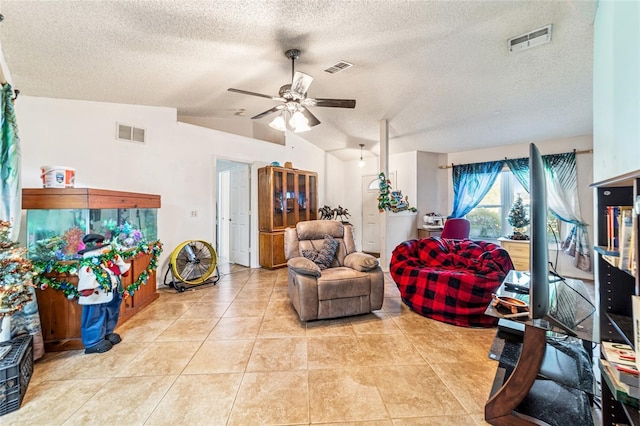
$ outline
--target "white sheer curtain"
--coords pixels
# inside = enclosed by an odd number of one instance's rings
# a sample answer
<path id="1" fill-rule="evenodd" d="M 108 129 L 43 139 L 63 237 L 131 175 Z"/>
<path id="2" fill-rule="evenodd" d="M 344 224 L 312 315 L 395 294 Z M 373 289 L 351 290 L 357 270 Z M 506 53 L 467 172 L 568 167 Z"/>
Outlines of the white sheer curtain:
<path id="1" fill-rule="evenodd" d="M 586 224 L 580 215 L 580 205 L 578 195 L 577 170 L 574 152 L 569 153 L 548 155 L 543 156 L 547 187 L 547 205 L 552 215 L 563 221 L 573 225 L 568 237 L 561 243 L 563 251 L 574 258 L 574 265 L 578 268 L 585 271 L 591 271 L 592 267 L 591 252 Z M 504 160 L 525 189 L 529 192 L 529 167 L 527 158 Z"/>
<path id="2" fill-rule="evenodd" d="M 580 206 L 578 194 L 577 171 L 575 153 L 567 153 L 544 156 L 545 168 L 548 176 L 547 195 L 548 206 L 553 214 L 561 220 L 574 225 L 568 237 L 564 241 L 562 247 L 565 252 L 574 258 L 574 265 L 578 268 L 585 271 L 591 271 L 592 264 L 588 234 L 585 222 L 580 214 Z"/>

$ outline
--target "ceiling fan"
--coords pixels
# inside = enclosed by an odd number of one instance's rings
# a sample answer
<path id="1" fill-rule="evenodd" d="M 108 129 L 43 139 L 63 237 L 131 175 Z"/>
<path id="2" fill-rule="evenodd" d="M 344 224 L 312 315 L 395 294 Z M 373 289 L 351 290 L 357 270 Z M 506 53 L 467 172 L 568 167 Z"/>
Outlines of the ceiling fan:
<path id="1" fill-rule="evenodd" d="M 350 99 L 307 98 L 307 91 L 314 78 L 302 72 L 295 71 L 295 61 L 300 55 L 300 49 L 290 49 L 285 52 L 285 56 L 292 60 L 292 84 L 286 84 L 280 87 L 278 97 L 239 89 L 229 88 L 228 91 L 271 99 L 283 103 L 252 117 L 252 119 L 259 119 L 273 113 L 280 111 L 280 113 L 269 125 L 277 130 L 286 131 L 287 125 L 296 133 L 309 130 L 313 127 L 321 123 L 307 108 L 312 107 L 324 107 L 355 108 L 356 100 Z M 287 120 L 287 113 L 290 118 Z"/>

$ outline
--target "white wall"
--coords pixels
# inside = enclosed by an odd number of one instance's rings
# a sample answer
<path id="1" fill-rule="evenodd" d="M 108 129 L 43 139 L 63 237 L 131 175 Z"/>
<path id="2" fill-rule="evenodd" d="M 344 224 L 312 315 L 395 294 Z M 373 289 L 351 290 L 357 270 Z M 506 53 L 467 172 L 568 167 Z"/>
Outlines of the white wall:
<path id="1" fill-rule="evenodd" d="M 413 151 L 404 153 L 394 154 L 389 156 L 389 174 L 396 173 L 396 182 L 392 189 L 393 190 L 400 190 L 404 196 L 408 197 L 409 204 L 412 208 L 417 206 L 417 158 L 417 151 Z"/>
<path id="2" fill-rule="evenodd" d="M 424 152 L 417 152 L 417 192 L 418 226 L 423 226 L 422 215 L 430 213 L 437 213 L 446 217 L 450 212 L 451 208 L 447 203 L 448 199 L 446 180 L 448 176 L 446 169 L 439 168 L 446 164 L 447 155 L 443 154 Z"/>
<path id="3" fill-rule="evenodd" d="M 252 163 L 252 206 L 251 265 L 257 267 L 257 168 L 273 161 L 292 161 L 294 168 L 317 171 L 320 177 L 328 174 L 324 169 L 338 170 L 340 161 L 334 157 L 327 159 L 324 151 L 295 135 L 287 135 L 287 146 L 278 145 L 241 136 L 177 122 L 175 109 L 154 107 L 21 96 L 15 106 L 21 140 L 23 187 L 42 187 L 39 168 L 43 165 L 62 165 L 76 168 L 76 187 L 87 187 L 157 194 L 161 195 L 162 206 L 158 213 L 158 235 L 164 246 L 159 276 L 164 272 L 167 257 L 180 242 L 189 239 L 203 239 L 215 243 L 216 162 L 217 158 Z M 143 145 L 115 139 L 116 122 L 125 123 L 146 129 L 147 143 Z M 319 179 L 319 202 L 324 203 L 326 180 Z M 199 213 L 197 217 L 190 216 L 193 209 Z"/>
<path id="4" fill-rule="evenodd" d="M 594 41 L 594 100 L 593 104 L 594 114 L 593 141 L 594 149 L 594 179 L 600 181 L 640 169 L 640 1 L 599 1 L 596 15 Z"/>

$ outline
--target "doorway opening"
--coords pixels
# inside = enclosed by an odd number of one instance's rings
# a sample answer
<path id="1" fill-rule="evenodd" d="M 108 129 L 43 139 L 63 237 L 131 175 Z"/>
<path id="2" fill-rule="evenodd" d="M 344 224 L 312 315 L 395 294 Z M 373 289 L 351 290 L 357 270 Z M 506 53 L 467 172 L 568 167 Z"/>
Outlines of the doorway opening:
<path id="1" fill-rule="evenodd" d="M 370 254 L 376 257 L 380 256 L 381 245 L 380 224 L 380 212 L 378 208 L 379 184 L 379 179 L 378 175 L 366 175 L 362 177 L 361 191 L 362 189 L 362 251 Z M 395 172 L 389 173 L 389 179 L 392 183 L 392 187 L 395 183 Z"/>
<path id="2" fill-rule="evenodd" d="M 220 159 L 216 161 L 217 180 L 218 184 L 217 193 L 216 224 L 216 250 L 220 258 L 232 263 L 249 267 L 250 263 L 250 164 L 246 163 Z"/>

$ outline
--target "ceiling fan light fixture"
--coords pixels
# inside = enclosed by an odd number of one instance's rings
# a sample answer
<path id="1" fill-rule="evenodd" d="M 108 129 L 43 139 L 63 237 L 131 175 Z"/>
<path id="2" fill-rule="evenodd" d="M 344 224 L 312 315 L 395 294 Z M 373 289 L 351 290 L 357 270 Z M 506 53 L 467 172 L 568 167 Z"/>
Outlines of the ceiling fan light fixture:
<path id="1" fill-rule="evenodd" d="M 284 112 L 283 112 L 277 116 L 270 124 L 269 122 L 269 126 L 277 130 L 282 132 L 286 131 L 286 123 L 284 117 Z"/>
<path id="2" fill-rule="evenodd" d="M 361 152 L 360 158 L 358 162 L 358 167 L 360 168 L 364 168 L 365 164 L 365 163 L 363 159 L 363 150 L 364 144 L 359 144 Z"/>
<path id="3" fill-rule="evenodd" d="M 294 131 L 296 133 L 307 131 L 311 129 L 309 122 L 302 112 L 298 110 L 294 113 L 289 121 L 289 125 Z"/>
<path id="4" fill-rule="evenodd" d="M 294 129 L 294 133 L 300 133 L 305 132 L 311 130 L 311 127 L 306 124 L 304 124 L 299 126 Z"/>

